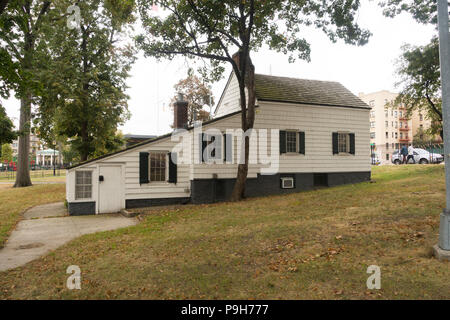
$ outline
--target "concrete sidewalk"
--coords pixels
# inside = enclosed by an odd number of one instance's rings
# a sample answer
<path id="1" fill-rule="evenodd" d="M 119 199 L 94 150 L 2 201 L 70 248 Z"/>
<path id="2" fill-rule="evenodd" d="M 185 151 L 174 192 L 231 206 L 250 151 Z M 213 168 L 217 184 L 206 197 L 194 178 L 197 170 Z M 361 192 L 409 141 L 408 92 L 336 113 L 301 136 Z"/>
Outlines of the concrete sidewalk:
<path id="1" fill-rule="evenodd" d="M 82 235 L 97 232 L 117 229 L 134 225 L 138 223 L 137 219 L 133 218 L 127 218 L 119 214 L 87 216 L 63 216 L 67 214 L 62 203 L 39 206 L 30 209 L 24 215 L 24 219 L 17 226 L 6 243 L 4 248 L 0 250 L 0 272 L 21 266 L 61 246 L 71 240 Z"/>

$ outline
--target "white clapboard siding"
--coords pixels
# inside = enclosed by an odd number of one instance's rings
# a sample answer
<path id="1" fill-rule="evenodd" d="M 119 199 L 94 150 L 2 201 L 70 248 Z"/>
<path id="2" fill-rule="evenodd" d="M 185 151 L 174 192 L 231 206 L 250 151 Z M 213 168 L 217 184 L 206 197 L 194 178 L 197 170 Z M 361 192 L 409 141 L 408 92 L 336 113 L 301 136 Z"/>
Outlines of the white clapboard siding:
<path id="1" fill-rule="evenodd" d="M 103 163 L 114 162 L 121 162 L 125 163 L 125 199 L 140 199 L 163 198 L 186 197 L 190 197 L 190 185 L 189 166 L 179 164 L 177 167 L 177 182 L 176 184 L 165 182 L 151 182 L 147 184 L 139 184 L 139 152 L 146 152 L 159 151 L 167 153 L 171 152 L 174 146 L 178 142 L 173 142 L 170 137 L 160 140 L 126 152 L 120 153 L 117 155 L 102 161 Z"/>
<path id="2" fill-rule="evenodd" d="M 270 128 L 282 130 L 295 129 L 305 132 L 306 155 L 284 154 L 279 157 L 279 173 L 285 173 L 302 172 L 306 173 L 317 172 L 366 172 L 371 170 L 370 163 L 369 110 L 352 108 L 332 107 L 283 103 L 265 102 L 260 101 L 257 109 L 254 129 L 267 129 L 270 137 Z M 238 165 L 222 164 L 209 165 L 194 165 L 194 179 L 211 179 L 214 173 L 219 178 L 235 178 Z M 332 132 L 347 131 L 355 134 L 355 155 L 332 155 Z M 213 127 L 223 132 L 231 128 L 240 128 L 240 113 L 206 126 L 205 129 Z M 250 165 L 248 177 L 253 179 L 260 171 L 261 165 Z M 256 144 L 251 144 L 250 158 L 256 160 L 258 148 Z M 234 159 L 236 159 L 237 146 L 235 140 L 234 151 Z M 270 154 L 270 139 L 267 146 L 267 154 Z"/>
<path id="3" fill-rule="evenodd" d="M 279 166 L 279 173 L 362 172 L 367 172 L 371 170 L 370 161 L 369 110 L 362 109 L 266 102 L 259 101 L 259 106 L 256 110 L 255 129 L 267 129 L 269 136 L 266 153 L 270 155 L 271 146 L 270 135 L 270 129 L 282 130 L 293 129 L 305 132 L 306 155 L 294 154 L 284 154 L 280 156 L 278 147 L 275 154 L 276 162 Z M 139 185 L 139 152 L 148 152 L 157 151 L 170 152 L 178 142 L 172 141 L 170 136 L 148 144 L 125 151 L 70 170 L 67 177 L 67 198 L 69 202 L 74 200 L 74 179 L 76 170 L 83 170 L 88 167 L 93 169 L 93 181 L 96 185 L 96 170 L 103 163 L 117 163 L 124 164 L 125 176 L 125 199 L 171 198 L 190 197 L 190 181 L 194 179 L 211 179 L 215 175 L 219 178 L 235 178 L 237 171 L 237 140 L 234 141 L 233 155 L 235 164 L 178 164 L 177 184 L 162 182 L 152 182 L 143 185 Z M 356 155 L 332 155 L 332 132 L 345 131 L 355 133 L 355 147 Z M 235 130 L 241 127 L 241 115 L 238 113 L 213 122 L 202 127 L 203 132 L 209 129 L 217 129 L 224 134 L 228 129 Z M 191 137 L 190 147 L 191 159 L 198 159 L 199 150 L 198 137 L 199 131 L 191 130 L 187 134 Z M 249 164 L 248 178 L 255 178 L 261 171 L 261 164 Z M 258 143 L 251 143 L 250 150 L 250 163 L 258 161 Z M 97 184 L 93 189 L 93 199 L 97 197 Z M 278 135 L 276 144 L 278 146 Z"/>
<path id="4" fill-rule="evenodd" d="M 225 88 L 222 96 L 216 108 L 214 116 L 219 117 L 241 110 L 239 103 L 240 99 L 239 87 L 238 82 L 234 73 L 234 71 L 230 76 L 230 77 Z"/>

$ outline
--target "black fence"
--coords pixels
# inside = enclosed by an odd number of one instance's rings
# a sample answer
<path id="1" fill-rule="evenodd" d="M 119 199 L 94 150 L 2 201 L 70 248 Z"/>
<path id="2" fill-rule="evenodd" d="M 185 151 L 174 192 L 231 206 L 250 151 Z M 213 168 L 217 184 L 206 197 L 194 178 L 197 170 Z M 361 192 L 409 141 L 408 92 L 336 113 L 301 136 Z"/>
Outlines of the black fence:
<path id="1" fill-rule="evenodd" d="M 65 176 L 65 170 L 62 166 L 53 168 L 53 167 L 30 166 L 30 178 L 32 179 L 45 178 L 49 178 L 55 176 Z M 15 166 L 3 165 L 0 168 L 0 181 L 15 180 L 17 171 Z"/>

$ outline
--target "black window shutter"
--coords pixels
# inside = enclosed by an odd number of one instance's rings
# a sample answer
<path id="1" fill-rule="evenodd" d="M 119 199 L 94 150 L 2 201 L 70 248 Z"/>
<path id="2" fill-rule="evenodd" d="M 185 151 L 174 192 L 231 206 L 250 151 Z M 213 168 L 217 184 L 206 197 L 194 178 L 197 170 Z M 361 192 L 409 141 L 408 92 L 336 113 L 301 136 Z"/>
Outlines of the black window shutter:
<path id="1" fill-rule="evenodd" d="M 280 154 L 286 153 L 286 131 L 281 131 L 280 129 L 279 136 L 279 142 Z"/>
<path id="2" fill-rule="evenodd" d="M 332 150 L 333 154 L 338 154 L 338 134 L 337 132 L 333 132 L 332 135 Z"/>
<path id="3" fill-rule="evenodd" d="M 354 133 L 350 133 L 349 135 L 350 145 L 350 154 L 356 155 L 355 154 L 355 135 Z"/>
<path id="4" fill-rule="evenodd" d="M 208 143 L 209 142 L 204 140 L 205 136 L 207 139 L 207 135 L 204 133 L 202 135 L 203 139 L 202 137 L 202 154 L 204 154 L 204 151 L 207 147 Z M 203 158 L 202 162 L 205 162 L 208 158 L 209 160 L 209 155 L 207 155 L 207 159 Z"/>
<path id="5" fill-rule="evenodd" d="M 199 150 L 199 163 L 200 163 L 204 162 L 203 155 L 204 146 L 203 135 L 205 134 L 201 133 L 199 135 L 199 142 L 198 146 Z"/>
<path id="6" fill-rule="evenodd" d="M 304 155 L 305 153 L 305 132 L 299 132 L 299 153 Z"/>
<path id="7" fill-rule="evenodd" d="M 169 173 L 168 182 L 171 183 L 177 183 L 177 162 L 176 164 L 177 158 L 177 154 L 175 153 L 168 153 L 169 161 Z"/>
<path id="8" fill-rule="evenodd" d="M 213 159 L 215 159 L 216 155 L 216 148 L 215 148 L 207 155 L 209 156 Z M 215 143 L 216 135 L 215 137 L 214 135 L 209 138 L 209 139 L 211 142 L 212 143 L 210 144 Z"/>
<path id="9" fill-rule="evenodd" d="M 230 134 L 225 134 L 223 135 L 224 143 L 224 162 L 232 162 L 232 135 Z"/>
<path id="10" fill-rule="evenodd" d="M 149 183 L 149 153 L 147 152 L 140 152 L 139 155 L 139 182 L 140 184 L 144 184 Z"/>

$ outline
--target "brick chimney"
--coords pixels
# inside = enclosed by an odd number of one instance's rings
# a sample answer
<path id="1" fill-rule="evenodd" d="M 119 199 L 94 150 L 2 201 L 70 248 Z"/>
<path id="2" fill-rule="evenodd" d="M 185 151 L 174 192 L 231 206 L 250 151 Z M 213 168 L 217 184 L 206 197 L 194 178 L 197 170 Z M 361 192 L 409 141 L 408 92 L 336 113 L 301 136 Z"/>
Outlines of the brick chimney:
<path id="1" fill-rule="evenodd" d="M 177 101 L 174 104 L 174 122 L 173 126 L 175 130 L 178 129 L 183 129 L 187 128 L 188 124 L 188 102 L 184 101 L 184 97 L 182 93 L 178 93 L 177 97 Z"/>

